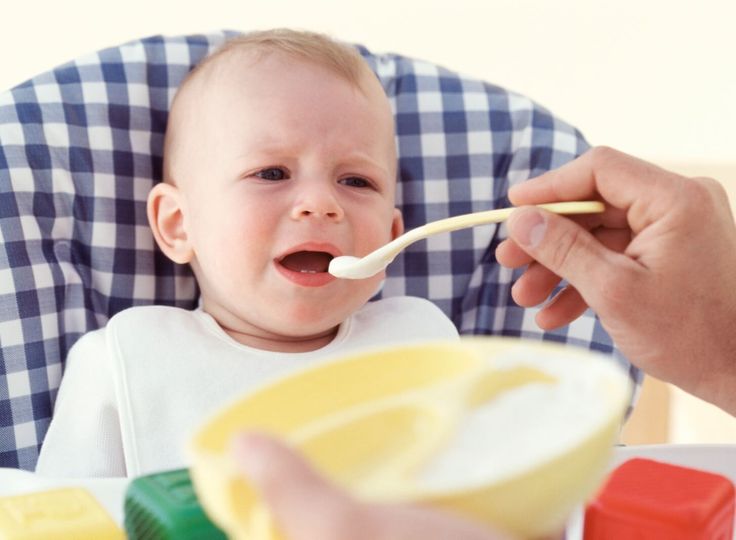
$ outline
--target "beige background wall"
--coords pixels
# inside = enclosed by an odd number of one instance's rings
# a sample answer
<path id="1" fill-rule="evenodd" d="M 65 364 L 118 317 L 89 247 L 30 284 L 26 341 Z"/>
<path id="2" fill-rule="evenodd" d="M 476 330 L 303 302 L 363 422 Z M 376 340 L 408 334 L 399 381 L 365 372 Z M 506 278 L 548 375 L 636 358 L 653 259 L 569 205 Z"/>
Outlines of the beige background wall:
<path id="1" fill-rule="evenodd" d="M 336 0 L 211 0 L 204 2 L 134 0 L 89 2 L 85 0 L 6 0 L 0 20 L 0 89 L 8 88 L 41 71 L 88 52 L 150 34 L 195 33 L 224 28 L 243 30 L 287 26 L 327 32 L 341 39 L 362 43 L 376 51 L 391 51 L 424 58 L 527 94 L 580 128 L 592 143 L 610 145 L 691 174 L 715 175 L 726 182 L 736 202 L 736 73 L 734 67 L 736 3 L 731 0 L 554 0 L 373 0 L 359 3 Z M 664 436 L 674 440 L 712 440 L 724 434 L 736 440 L 735 424 L 676 394 L 654 385 L 652 410 L 661 412 L 644 422 L 643 438 Z M 651 425 L 669 426 L 662 436 Z"/>
<path id="2" fill-rule="evenodd" d="M 34 73 L 91 50 L 149 34 L 196 32 L 222 28 L 243 29 L 290 26 L 329 32 L 339 38 L 360 42 L 377 51 L 393 51 L 425 58 L 523 92 L 578 126 L 596 144 L 609 144 L 647 157 L 670 161 L 732 161 L 736 140 L 736 99 L 736 70 L 734 66 L 736 3 L 731 0 L 487 0 L 373 0 L 353 3 L 340 0 L 209 0 L 201 3 L 178 0 L 130 0 L 89 2 L 85 0 L 5 0 L 0 21 L 1 88 L 9 87 Z"/>

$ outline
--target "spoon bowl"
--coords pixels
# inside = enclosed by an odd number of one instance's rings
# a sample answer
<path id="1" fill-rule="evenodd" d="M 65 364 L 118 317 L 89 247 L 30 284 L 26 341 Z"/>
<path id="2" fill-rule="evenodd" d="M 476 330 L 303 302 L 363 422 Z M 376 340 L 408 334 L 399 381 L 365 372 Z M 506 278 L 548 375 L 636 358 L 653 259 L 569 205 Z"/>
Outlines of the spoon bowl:
<path id="1" fill-rule="evenodd" d="M 505 221 L 516 208 L 512 207 L 466 214 L 432 222 L 407 232 L 362 258 L 351 256 L 342 256 L 333 258 L 329 265 L 328 272 L 337 278 L 352 279 L 365 279 L 373 276 L 385 269 L 404 248 L 417 241 L 438 233 L 449 232 L 479 225 Z M 598 201 L 572 201 L 537 205 L 537 207 L 554 213 L 567 215 L 574 214 L 599 213 L 604 211 L 605 207 L 603 203 Z"/>

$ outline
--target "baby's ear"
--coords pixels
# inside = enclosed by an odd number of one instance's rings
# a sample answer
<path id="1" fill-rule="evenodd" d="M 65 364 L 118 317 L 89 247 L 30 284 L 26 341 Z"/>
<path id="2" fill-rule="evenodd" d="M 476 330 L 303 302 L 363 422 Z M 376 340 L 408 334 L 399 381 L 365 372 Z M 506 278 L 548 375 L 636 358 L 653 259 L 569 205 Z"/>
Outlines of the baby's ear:
<path id="1" fill-rule="evenodd" d="M 391 230 L 391 238 L 392 240 L 404 233 L 404 227 L 403 216 L 401 212 L 398 208 L 394 208 L 393 220 Z"/>
<path id="2" fill-rule="evenodd" d="M 183 195 L 176 186 L 162 182 L 154 186 L 148 196 L 147 205 L 147 213 L 150 226 L 157 243 L 166 256 L 176 263 L 183 264 L 189 263 L 193 257 L 193 250 L 190 244 L 184 222 L 183 201 Z"/>

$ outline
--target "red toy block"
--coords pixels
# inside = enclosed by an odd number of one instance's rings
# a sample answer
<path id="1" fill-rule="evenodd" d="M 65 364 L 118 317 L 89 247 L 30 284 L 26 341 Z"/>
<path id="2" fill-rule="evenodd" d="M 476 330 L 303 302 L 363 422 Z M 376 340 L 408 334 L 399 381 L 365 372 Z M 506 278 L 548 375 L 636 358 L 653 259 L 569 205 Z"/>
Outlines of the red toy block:
<path id="1" fill-rule="evenodd" d="M 624 463 L 615 470 L 595 499 L 586 508 L 584 531 L 584 540 L 639 540 L 733 540 L 735 490 L 732 482 L 724 476 L 647 459 L 635 458 Z"/>

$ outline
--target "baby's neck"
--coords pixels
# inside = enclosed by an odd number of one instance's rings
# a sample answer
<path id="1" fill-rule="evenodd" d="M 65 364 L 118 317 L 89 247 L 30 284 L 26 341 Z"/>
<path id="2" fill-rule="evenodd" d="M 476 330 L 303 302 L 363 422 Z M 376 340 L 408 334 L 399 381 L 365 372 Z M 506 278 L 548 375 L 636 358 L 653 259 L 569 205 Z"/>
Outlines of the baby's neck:
<path id="1" fill-rule="evenodd" d="M 327 345 L 334 339 L 338 329 L 337 327 L 329 330 L 322 334 L 304 337 L 278 336 L 264 336 L 252 334 L 225 327 L 221 325 L 222 329 L 233 339 L 239 343 L 254 348 L 269 351 L 278 352 L 297 353 L 315 351 Z"/>
<path id="2" fill-rule="evenodd" d="M 200 309 L 209 315 L 213 320 L 230 338 L 239 343 L 246 346 L 266 351 L 293 353 L 311 352 L 326 346 L 334 339 L 340 326 L 336 326 L 304 335 L 295 335 L 283 332 L 271 330 L 267 327 L 258 325 L 246 319 L 242 315 L 231 311 L 216 302 L 208 302 L 206 298 L 202 297 L 200 303 Z"/>

